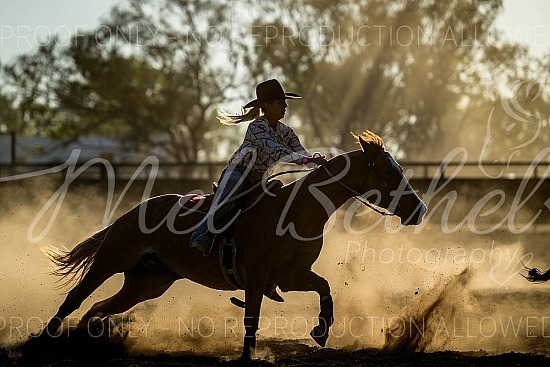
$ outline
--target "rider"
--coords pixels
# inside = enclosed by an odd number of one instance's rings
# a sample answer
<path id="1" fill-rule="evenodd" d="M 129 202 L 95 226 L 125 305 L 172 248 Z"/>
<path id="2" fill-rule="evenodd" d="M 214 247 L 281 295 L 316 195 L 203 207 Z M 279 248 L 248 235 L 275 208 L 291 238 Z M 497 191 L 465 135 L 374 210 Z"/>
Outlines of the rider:
<path id="1" fill-rule="evenodd" d="M 248 127 L 243 143 L 230 158 L 229 164 L 222 172 L 219 183 L 219 187 L 212 206 L 202 222 L 193 232 L 190 241 L 190 246 L 207 256 L 211 249 L 214 236 L 224 231 L 233 220 L 239 209 L 239 200 L 230 199 L 247 190 L 262 179 L 265 172 L 278 161 L 289 162 L 302 165 L 313 163 L 320 165 L 326 163 L 325 157 L 312 156 L 305 150 L 297 136 L 291 128 L 279 121 L 284 117 L 287 105 L 286 99 L 298 99 L 302 97 L 294 93 L 285 93 L 280 83 L 274 79 L 257 84 L 256 91 L 257 98 L 244 106 L 244 113 L 240 115 L 231 115 L 219 110 L 218 118 L 223 124 L 232 125 L 252 120 Z"/>

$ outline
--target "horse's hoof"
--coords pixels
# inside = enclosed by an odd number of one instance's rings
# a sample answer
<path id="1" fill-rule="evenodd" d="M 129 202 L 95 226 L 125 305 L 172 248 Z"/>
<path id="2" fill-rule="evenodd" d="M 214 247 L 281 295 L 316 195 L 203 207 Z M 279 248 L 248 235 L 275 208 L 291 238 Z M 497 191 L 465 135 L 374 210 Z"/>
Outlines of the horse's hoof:
<path id="1" fill-rule="evenodd" d="M 44 343 L 45 339 L 43 337 L 42 339 L 40 335 L 31 335 L 29 339 L 28 340 L 24 342 L 23 347 L 24 350 L 33 349 L 37 347 L 42 346 Z"/>
<path id="2" fill-rule="evenodd" d="M 254 354 L 255 354 L 253 350 L 248 350 L 250 351 L 243 351 L 240 358 L 239 357 L 239 362 L 252 362 Z"/>
<path id="3" fill-rule="evenodd" d="M 243 361 L 251 361 L 254 357 L 255 359 L 255 352 L 256 340 L 255 336 L 247 336 L 245 335 L 243 348 L 240 360 Z"/>
<path id="4" fill-rule="evenodd" d="M 24 354 L 33 354 L 38 353 L 43 350 L 47 350 L 51 348 L 52 343 L 54 343 L 56 339 L 50 336 L 45 332 L 38 334 L 34 334 L 30 336 L 28 340 L 24 342 L 22 346 L 22 350 Z"/>
<path id="5" fill-rule="evenodd" d="M 322 347 L 325 347 L 329 335 L 328 331 L 323 330 L 318 326 L 317 326 L 310 332 L 310 336 L 316 341 L 316 343 Z"/>
<path id="6" fill-rule="evenodd" d="M 239 357 L 239 362 L 248 363 L 248 362 L 252 362 L 252 360 L 250 356 L 247 356 L 241 355 L 240 359 Z"/>

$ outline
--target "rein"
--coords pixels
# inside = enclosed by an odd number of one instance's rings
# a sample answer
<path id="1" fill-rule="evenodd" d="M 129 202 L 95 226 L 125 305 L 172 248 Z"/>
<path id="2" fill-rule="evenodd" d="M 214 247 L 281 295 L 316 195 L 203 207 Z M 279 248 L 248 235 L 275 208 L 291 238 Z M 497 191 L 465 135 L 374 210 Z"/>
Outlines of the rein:
<path id="1" fill-rule="evenodd" d="M 353 198 L 377 213 L 383 216 L 394 216 L 397 214 L 383 210 L 364 199 L 361 194 L 340 180 L 337 180 L 334 175 L 330 172 L 326 166 L 323 167 L 329 176 L 353 194 L 354 194 Z M 258 182 L 247 190 L 230 198 L 229 201 L 236 200 L 247 195 L 265 183 L 276 177 L 288 174 L 310 172 L 319 168 L 318 166 L 313 168 L 294 170 L 287 170 L 268 176 L 265 181 Z M 384 151 L 379 154 L 370 162 L 366 165 L 369 169 L 362 183 L 366 181 L 370 172 L 370 169 L 374 168 L 376 162 L 384 156 L 388 155 L 388 152 Z M 259 200 L 258 200 L 249 207 L 245 209 L 243 213 L 249 210 L 256 205 Z M 382 181 L 382 188 L 386 187 L 385 181 Z M 275 195 L 268 191 L 266 194 Z M 204 211 L 196 210 L 198 212 L 202 212 Z"/>
<path id="2" fill-rule="evenodd" d="M 289 170 L 270 175 L 266 179 L 259 182 L 255 184 L 251 187 L 243 192 L 233 196 L 228 199 L 227 202 L 237 200 L 249 194 L 254 191 L 261 186 L 265 187 L 264 194 L 259 196 L 254 203 L 244 210 L 239 214 L 243 214 L 251 209 L 266 195 L 276 196 L 268 190 L 267 185 L 270 180 L 276 177 L 287 174 L 299 173 L 308 172 L 315 170 L 317 168 L 308 168 L 310 169 L 293 170 Z M 208 210 L 206 211 L 198 209 L 192 210 L 200 214 L 207 214 Z"/>

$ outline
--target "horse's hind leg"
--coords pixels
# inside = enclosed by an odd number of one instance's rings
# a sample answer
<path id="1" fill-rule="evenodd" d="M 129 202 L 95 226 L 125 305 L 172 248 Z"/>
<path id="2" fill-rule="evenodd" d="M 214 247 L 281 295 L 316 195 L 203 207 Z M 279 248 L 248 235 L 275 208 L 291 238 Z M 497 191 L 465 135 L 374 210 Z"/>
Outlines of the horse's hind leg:
<path id="1" fill-rule="evenodd" d="M 90 320 L 124 312 L 141 302 L 161 296 L 175 281 L 181 278 L 179 275 L 171 271 L 152 261 L 144 261 L 124 273 L 125 278 L 124 285 L 118 293 L 107 299 L 94 304 L 90 310 L 84 315 L 78 325 L 79 328 L 88 327 Z"/>
<path id="2" fill-rule="evenodd" d="M 98 265 L 98 263 L 94 262 L 79 284 L 74 287 L 68 294 L 55 315 L 51 318 L 46 327 L 42 332 L 41 337 L 55 336 L 64 319 L 74 311 L 79 308 L 83 301 L 106 280 L 116 272 L 109 271 L 105 264 Z"/>
<path id="3" fill-rule="evenodd" d="M 319 324 L 314 328 L 310 334 L 315 341 L 321 346 L 325 346 L 327 340 L 329 335 L 329 331 L 334 321 L 333 312 L 333 303 L 330 291 L 330 287 L 327 280 L 315 273 L 308 268 L 303 270 L 296 270 L 286 276 L 284 280 L 277 282 L 281 290 L 285 291 L 314 291 L 318 293 L 320 298 L 320 303 Z"/>
<path id="4" fill-rule="evenodd" d="M 87 272 L 80 282 L 70 291 L 55 315 L 50 320 L 41 334 L 42 337 L 55 336 L 64 319 L 74 311 L 79 308 L 83 301 L 104 282 L 113 275 L 117 273 L 123 272 L 133 267 L 139 260 L 139 253 L 120 252 L 114 244 L 121 241 L 119 236 L 108 235 L 103 242 L 95 256 L 92 264 Z"/>

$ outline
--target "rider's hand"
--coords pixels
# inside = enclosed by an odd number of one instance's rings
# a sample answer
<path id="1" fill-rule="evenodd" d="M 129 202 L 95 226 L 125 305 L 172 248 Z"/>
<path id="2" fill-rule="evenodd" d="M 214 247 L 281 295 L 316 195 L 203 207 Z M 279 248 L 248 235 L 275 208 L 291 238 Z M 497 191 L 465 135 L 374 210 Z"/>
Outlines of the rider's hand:
<path id="1" fill-rule="evenodd" d="M 315 155 L 312 157 L 308 157 L 308 163 L 314 163 L 318 165 L 325 165 L 327 162 L 325 156 L 319 155 Z"/>

